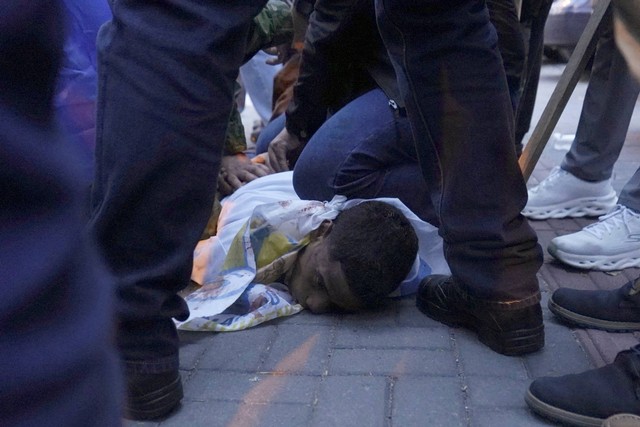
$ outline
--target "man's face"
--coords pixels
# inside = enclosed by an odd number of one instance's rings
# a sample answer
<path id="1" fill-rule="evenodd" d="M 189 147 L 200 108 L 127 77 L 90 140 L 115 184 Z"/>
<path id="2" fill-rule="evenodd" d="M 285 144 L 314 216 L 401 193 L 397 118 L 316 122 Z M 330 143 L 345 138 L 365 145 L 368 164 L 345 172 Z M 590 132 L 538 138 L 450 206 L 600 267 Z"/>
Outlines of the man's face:
<path id="1" fill-rule="evenodd" d="M 291 273 L 286 282 L 294 298 L 304 307 L 315 313 L 323 313 L 338 309 L 353 311 L 357 310 L 360 306 L 359 302 L 350 290 L 342 268 L 339 262 L 331 260 L 329 256 L 329 241 L 328 232 L 316 238 L 304 248 L 300 252 Z"/>

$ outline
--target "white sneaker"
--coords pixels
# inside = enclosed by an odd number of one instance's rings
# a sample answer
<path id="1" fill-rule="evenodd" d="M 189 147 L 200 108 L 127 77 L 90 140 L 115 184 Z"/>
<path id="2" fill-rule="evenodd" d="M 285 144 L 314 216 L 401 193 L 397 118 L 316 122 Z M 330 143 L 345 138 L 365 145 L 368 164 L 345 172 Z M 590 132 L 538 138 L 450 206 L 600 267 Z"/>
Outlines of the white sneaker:
<path id="1" fill-rule="evenodd" d="M 582 180 L 556 166 L 546 178 L 536 186 L 528 190 L 528 202 L 521 214 L 532 219 L 539 219 L 576 217 L 604 215 L 614 207 L 617 199 L 616 193 L 612 187 L 610 179 L 597 182 L 590 182 Z"/>
<path id="2" fill-rule="evenodd" d="M 571 234 L 554 238 L 549 244 L 548 252 L 557 259 L 576 268 L 608 271 L 640 266 L 640 214 L 619 204 L 612 212 L 599 218 L 598 222 L 588 225 L 578 232 Z"/>

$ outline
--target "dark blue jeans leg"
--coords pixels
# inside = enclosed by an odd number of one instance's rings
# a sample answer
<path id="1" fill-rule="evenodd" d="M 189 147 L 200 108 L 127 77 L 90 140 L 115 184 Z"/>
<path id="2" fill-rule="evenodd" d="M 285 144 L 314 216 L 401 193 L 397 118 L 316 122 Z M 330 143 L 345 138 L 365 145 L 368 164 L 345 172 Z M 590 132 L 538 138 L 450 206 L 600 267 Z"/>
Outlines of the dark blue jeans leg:
<path id="1" fill-rule="evenodd" d="M 5 2 L 0 9 L 0 169 L 0 332 L 0 425 L 17 427 L 46 426 L 117 426 L 121 424 L 121 377 L 113 339 L 113 284 L 97 254 L 95 244 L 86 234 L 83 167 L 80 147 L 58 133 L 54 126 L 52 97 L 62 43 L 62 20 L 56 1 L 34 1 L 28 2 Z"/>
<path id="2" fill-rule="evenodd" d="M 331 200 L 334 195 L 343 195 L 349 198 L 362 198 L 393 197 L 398 198 L 422 219 L 437 223 L 437 218 L 430 202 L 426 185 L 421 175 L 408 119 L 389 106 L 389 100 L 381 89 L 375 89 L 353 100 L 326 121 L 307 143 L 294 168 L 293 183 L 297 194 L 303 199 L 322 200 Z"/>
<path id="3" fill-rule="evenodd" d="M 419 160 L 440 220 L 440 231 L 444 241 L 445 255 L 455 277 L 476 297 L 502 301 L 524 300 L 522 304 L 530 304 L 540 298 L 536 274 L 542 262 L 542 253 L 535 233 L 520 213 L 526 202 L 526 187 L 516 160 L 513 136 L 513 118 L 504 72 L 498 51 L 495 30 L 490 23 L 485 3 L 481 0 L 376 0 L 378 21 L 384 41 L 395 64 L 417 146 Z"/>
<path id="4" fill-rule="evenodd" d="M 515 5 L 513 0 L 487 0 L 487 6 L 489 11 L 491 23 L 494 25 L 498 36 L 498 48 L 501 55 L 506 76 L 512 107 L 515 114 L 520 97 L 522 81 L 525 63 L 525 51 L 524 38 L 521 29 Z"/>
<path id="5" fill-rule="evenodd" d="M 284 129 L 285 125 L 286 115 L 282 114 L 273 120 L 269 122 L 261 132 L 256 143 L 256 154 L 260 154 L 266 152 L 268 149 L 270 142 Z"/>
<path id="6" fill-rule="evenodd" d="M 186 318 L 188 311 L 185 303 L 176 293 L 188 284 L 192 264 L 192 252 L 210 213 L 225 133 L 232 105 L 233 85 L 243 56 L 249 22 L 265 2 L 260 0 L 242 2 L 183 0 L 163 1 L 129 0 L 112 2 L 113 20 L 103 26 L 98 37 L 99 63 L 99 86 L 97 119 L 96 174 L 93 191 L 93 209 L 92 228 L 98 238 L 107 261 L 117 280 L 118 342 L 127 370 L 143 373 L 167 372 L 178 368 L 178 338 L 172 318 Z"/>
<path id="7" fill-rule="evenodd" d="M 544 42 L 544 29 L 551 5 L 554 0 L 541 0 L 538 9 L 532 11 L 521 24 L 521 29 L 525 38 L 526 62 L 523 74 L 522 83 L 523 84 L 521 96 L 516 110 L 515 127 L 515 139 L 517 150 L 521 152 L 522 148 L 522 141 L 526 133 L 529 131 L 537 94 L 542 61 Z"/>

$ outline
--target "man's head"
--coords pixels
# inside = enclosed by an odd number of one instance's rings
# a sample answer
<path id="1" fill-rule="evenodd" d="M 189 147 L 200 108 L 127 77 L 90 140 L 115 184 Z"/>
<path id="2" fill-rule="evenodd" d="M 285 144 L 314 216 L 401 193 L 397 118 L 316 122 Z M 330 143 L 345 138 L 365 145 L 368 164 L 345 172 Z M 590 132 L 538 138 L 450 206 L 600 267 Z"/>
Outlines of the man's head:
<path id="1" fill-rule="evenodd" d="M 414 262 L 418 249 L 418 240 L 414 230 L 410 223 L 400 210 L 386 203 L 375 201 L 368 201 L 355 206 L 340 213 L 334 221 L 325 221 L 313 234 L 311 243 L 303 249 L 287 282 L 294 297 L 304 306 L 317 313 L 329 311 L 336 308 L 351 311 L 376 306 L 405 279 Z"/>

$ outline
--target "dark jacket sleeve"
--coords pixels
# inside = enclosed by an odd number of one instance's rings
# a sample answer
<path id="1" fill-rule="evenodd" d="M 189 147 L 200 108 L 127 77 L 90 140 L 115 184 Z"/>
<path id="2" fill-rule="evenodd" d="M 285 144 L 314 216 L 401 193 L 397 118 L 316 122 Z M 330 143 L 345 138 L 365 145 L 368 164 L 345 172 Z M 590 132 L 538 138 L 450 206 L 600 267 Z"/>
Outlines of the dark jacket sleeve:
<path id="1" fill-rule="evenodd" d="M 310 17 L 305 39 L 305 44 L 303 52 L 299 77 L 294 89 L 294 96 L 287 111 L 286 127 L 289 132 L 303 140 L 307 141 L 326 119 L 329 108 L 336 103 L 336 99 L 341 95 L 340 80 L 344 79 L 345 61 L 351 48 L 345 41 L 350 39 L 344 33 L 349 31 L 354 12 L 360 0 L 318 0 Z"/>
<path id="2" fill-rule="evenodd" d="M 294 89 L 293 99 L 288 108 L 286 126 L 288 131 L 304 141 L 309 139 L 327 118 L 327 114 L 335 112 L 351 100 L 374 88 L 382 89 L 395 106 L 402 106 L 394 70 L 377 28 L 375 17 L 374 0 L 318 0 L 315 5 L 315 10 L 311 15 L 301 62 L 300 75 Z"/>

